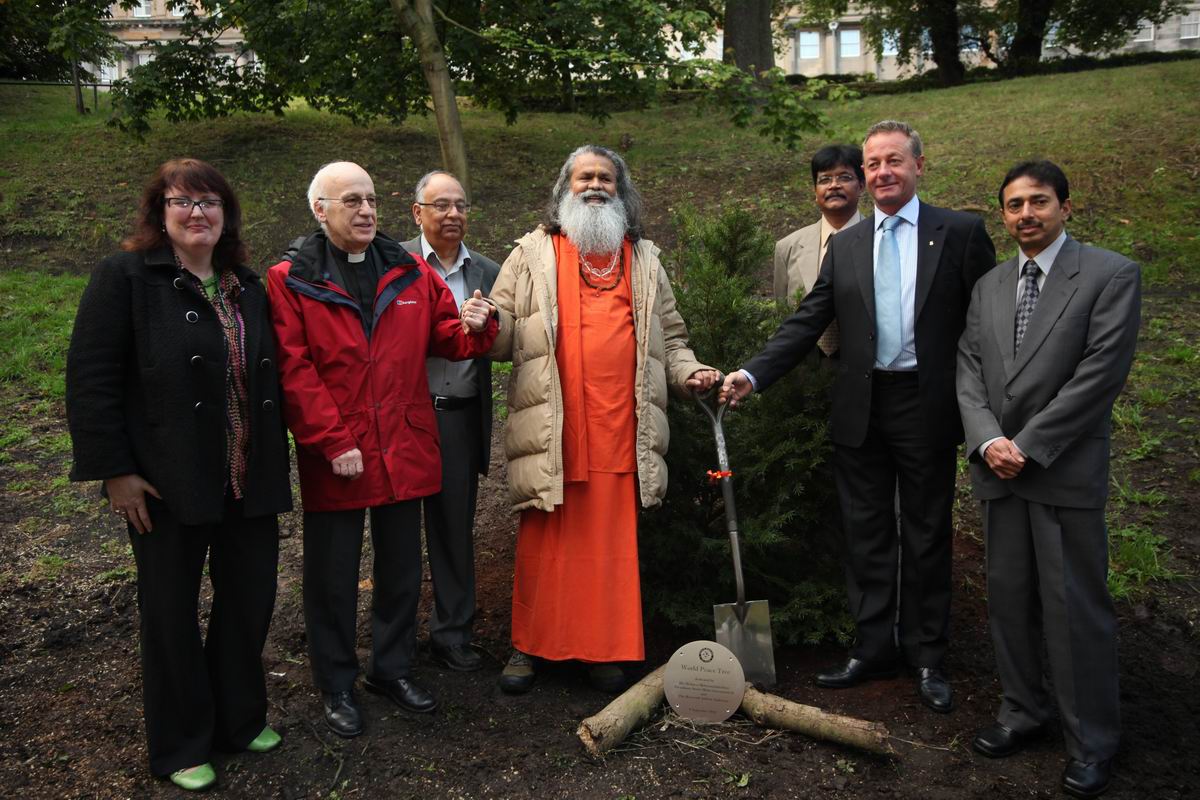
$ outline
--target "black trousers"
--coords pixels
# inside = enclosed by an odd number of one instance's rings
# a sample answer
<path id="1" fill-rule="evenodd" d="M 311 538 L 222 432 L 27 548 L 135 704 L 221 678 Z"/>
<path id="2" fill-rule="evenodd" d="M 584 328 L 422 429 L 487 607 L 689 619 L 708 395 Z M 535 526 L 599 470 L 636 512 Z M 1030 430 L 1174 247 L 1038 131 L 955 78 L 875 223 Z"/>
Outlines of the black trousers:
<path id="1" fill-rule="evenodd" d="M 304 513 L 304 609 L 310 661 L 316 686 L 325 693 L 352 689 L 359 670 L 356 648 L 357 595 L 365 509 Z M 373 555 L 372 656 L 368 674 L 383 681 L 408 676 L 415 653 L 416 614 L 421 580 L 420 500 L 412 500 L 370 508 Z"/>
<path id="2" fill-rule="evenodd" d="M 951 514 L 955 486 L 956 448 L 930 446 L 920 410 L 917 373 L 877 373 L 873 383 L 871 417 L 866 438 L 861 447 L 834 446 L 834 468 L 847 552 L 847 592 L 858 635 L 852 656 L 867 661 L 887 661 L 896 656 L 893 632 L 899 595 L 899 640 L 903 657 L 914 667 L 939 667 L 947 647 L 951 596 L 952 535 Z M 902 531 L 897 538 L 895 507 L 898 487 Z M 900 564 L 900 589 L 896 587 L 898 560 Z"/>
<path id="3" fill-rule="evenodd" d="M 1044 643 L 1069 756 L 1088 763 L 1106 760 L 1117 752 L 1120 732 L 1116 613 L 1107 586 L 1108 552 L 1104 510 L 1050 506 L 1011 496 L 984 503 L 989 619 L 1003 695 L 997 721 L 1017 731 L 1027 732 L 1047 722 L 1053 711 L 1043 673 L 1042 647 Z"/>
<path id="4" fill-rule="evenodd" d="M 478 488 L 481 446 L 480 403 L 475 403 L 461 409 L 437 411 L 442 461 L 442 492 L 424 499 L 425 542 L 431 571 L 434 605 L 430 626 L 430 638 L 434 643 L 444 646 L 468 643 L 471 639 L 476 607 L 473 534 Z"/>
<path id="5" fill-rule="evenodd" d="M 162 502 L 147 496 L 153 530 L 145 535 L 128 526 L 138 572 L 138 597 L 144 706 L 151 772 L 160 776 L 209 761 L 212 750 L 243 750 L 266 726 L 267 699 L 261 657 L 275 603 L 278 556 L 277 517 L 243 518 L 241 502 L 227 499 L 220 524 L 195 526 L 181 525 Z M 207 633 L 202 642 L 198 621 L 199 588 L 206 556 L 214 595 Z"/>

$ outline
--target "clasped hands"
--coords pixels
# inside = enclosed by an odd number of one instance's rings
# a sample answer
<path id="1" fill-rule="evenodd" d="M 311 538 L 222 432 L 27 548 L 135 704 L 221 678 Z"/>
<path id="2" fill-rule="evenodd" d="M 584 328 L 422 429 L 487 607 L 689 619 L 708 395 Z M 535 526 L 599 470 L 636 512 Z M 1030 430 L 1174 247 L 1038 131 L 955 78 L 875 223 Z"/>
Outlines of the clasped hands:
<path id="1" fill-rule="evenodd" d="M 1002 436 L 989 444 L 983 455 L 988 467 L 1001 479 L 1013 479 L 1020 473 L 1026 462 L 1026 457 L 1013 441 Z"/>
<path id="2" fill-rule="evenodd" d="M 472 297 L 465 301 L 460 310 L 460 319 L 462 323 L 464 333 L 480 333 L 485 329 L 488 320 L 492 313 L 492 307 L 482 296 L 482 292 L 476 289 Z"/>

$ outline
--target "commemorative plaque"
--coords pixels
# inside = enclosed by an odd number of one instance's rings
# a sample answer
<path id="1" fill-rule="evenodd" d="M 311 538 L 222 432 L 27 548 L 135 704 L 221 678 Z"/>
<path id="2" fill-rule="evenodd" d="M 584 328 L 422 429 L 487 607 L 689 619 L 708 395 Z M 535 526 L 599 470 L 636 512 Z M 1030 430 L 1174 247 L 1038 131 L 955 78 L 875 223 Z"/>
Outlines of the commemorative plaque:
<path id="1" fill-rule="evenodd" d="M 664 688 L 666 699 L 679 716 L 699 722 L 724 722 L 740 707 L 745 689 L 745 680 L 742 667 L 735 655 L 728 648 L 716 642 L 697 640 L 680 647 L 669 660 L 664 675 Z"/>

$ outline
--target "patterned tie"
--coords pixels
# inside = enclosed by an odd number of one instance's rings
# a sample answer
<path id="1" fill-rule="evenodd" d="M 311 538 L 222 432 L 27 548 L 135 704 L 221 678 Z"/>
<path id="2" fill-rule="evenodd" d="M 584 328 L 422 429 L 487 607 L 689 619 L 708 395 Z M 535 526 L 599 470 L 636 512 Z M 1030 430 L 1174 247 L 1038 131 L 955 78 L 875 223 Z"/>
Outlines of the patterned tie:
<path id="1" fill-rule="evenodd" d="M 898 216 L 884 218 L 874 277 L 877 334 L 876 339 L 876 361 L 885 368 L 897 359 L 901 351 L 902 320 L 900 255 L 895 230 L 901 220 Z"/>
<path id="2" fill-rule="evenodd" d="M 1023 270 L 1023 276 L 1025 288 L 1016 310 L 1014 352 L 1018 352 L 1022 342 L 1029 322 L 1034 312 L 1039 296 L 1039 289 L 1037 284 L 1038 264 L 1031 258 L 1025 264 Z"/>
<path id="3" fill-rule="evenodd" d="M 818 340 L 818 346 L 826 356 L 831 356 L 838 351 L 840 344 L 840 337 L 838 323 L 834 319 L 822 334 Z M 834 231 L 827 237 L 823 246 L 820 252 L 822 262 L 830 241 L 838 232 Z"/>

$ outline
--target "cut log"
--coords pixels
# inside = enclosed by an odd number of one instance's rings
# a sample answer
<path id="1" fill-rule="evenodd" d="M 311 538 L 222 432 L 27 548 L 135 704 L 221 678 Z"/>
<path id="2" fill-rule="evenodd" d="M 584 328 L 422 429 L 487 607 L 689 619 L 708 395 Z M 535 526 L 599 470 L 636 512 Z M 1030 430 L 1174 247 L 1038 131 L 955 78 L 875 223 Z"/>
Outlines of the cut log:
<path id="1" fill-rule="evenodd" d="M 760 727 L 798 732 L 815 739 L 833 742 L 884 755 L 895 755 L 889 732 L 884 724 L 825 712 L 819 708 L 796 703 L 769 693 L 760 692 L 748 683 L 740 709 Z M 663 674 L 665 665 L 652 672 L 615 699 L 600 712 L 583 720 L 576 732 L 590 756 L 599 758 L 623 741 L 630 732 L 646 724 L 657 711 L 664 700 Z"/>
<path id="2" fill-rule="evenodd" d="M 647 723 L 664 701 L 663 673 L 666 665 L 662 665 L 629 688 L 598 713 L 583 720 L 576 732 L 590 756 L 599 758 L 622 741 L 633 730 Z"/>
<path id="3" fill-rule="evenodd" d="M 887 755 L 895 755 L 887 728 L 881 723 L 828 713 L 819 708 L 796 703 L 772 694 L 760 692 L 748 684 L 740 709 L 759 726 L 798 732 L 813 738 L 851 746 L 870 752 Z"/>

